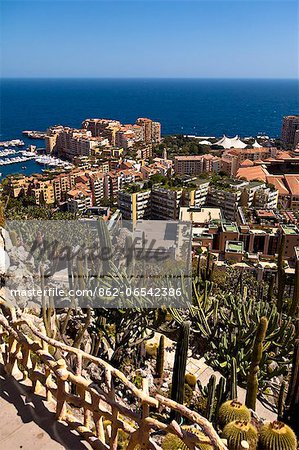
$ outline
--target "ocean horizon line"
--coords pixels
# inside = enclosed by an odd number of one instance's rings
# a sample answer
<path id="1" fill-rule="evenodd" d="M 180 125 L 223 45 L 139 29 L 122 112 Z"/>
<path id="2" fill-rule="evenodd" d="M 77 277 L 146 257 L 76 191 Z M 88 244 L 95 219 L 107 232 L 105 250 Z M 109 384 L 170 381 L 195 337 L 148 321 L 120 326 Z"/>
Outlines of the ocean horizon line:
<path id="1" fill-rule="evenodd" d="M 241 80 L 247 81 L 264 80 L 278 81 L 280 80 L 284 81 L 286 80 L 295 81 L 299 81 L 299 77 L 169 77 L 141 77 L 135 76 L 125 77 L 107 77 L 109 76 L 102 77 L 80 76 L 81 77 L 59 76 L 23 76 L 1 77 L 0 75 L 0 81 L 5 80 L 177 80 L 201 80 L 210 81 Z"/>

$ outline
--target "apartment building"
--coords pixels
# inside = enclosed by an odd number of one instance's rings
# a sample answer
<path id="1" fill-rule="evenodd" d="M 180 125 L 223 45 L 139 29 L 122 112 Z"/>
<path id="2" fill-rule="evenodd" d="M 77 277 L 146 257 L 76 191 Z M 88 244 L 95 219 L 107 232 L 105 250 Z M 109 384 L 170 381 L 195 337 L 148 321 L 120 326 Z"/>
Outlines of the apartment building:
<path id="1" fill-rule="evenodd" d="M 221 163 L 221 170 L 227 174 L 231 176 L 236 176 L 239 168 L 242 167 L 246 168 L 247 167 L 252 166 L 256 163 L 266 160 L 270 158 L 275 158 L 277 154 L 277 147 L 261 147 L 259 148 L 252 148 L 246 149 L 232 148 L 227 150 L 222 154 Z"/>
<path id="2" fill-rule="evenodd" d="M 48 129 L 47 134 L 45 139 L 46 143 L 46 149 L 47 153 L 54 153 L 60 156 L 62 156 L 71 160 L 78 156 L 91 156 L 97 153 L 99 148 L 110 143 L 101 137 L 93 137 L 91 131 L 83 129 L 75 129 L 68 127 L 57 126 Z"/>
<path id="3" fill-rule="evenodd" d="M 45 204 L 47 205 L 51 205 L 55 203 L 55 198 L 53 185 L 51 181 L 49 180 L 44 180 L 46 181 L 34 179 L 32 183 L 30 183 L 28 190 L 29 195 L 34 197 L 35 198 L 35 202 L 37 205 L 41 205 Z"/>
<path id="4" fill-rule="evenodd" d="M 7 178 L 7 182 L 5 184 L 3 188 L 4 192 L 8 193 L 11 197 L 16 198 L 23 194 L 26 194 L 28 190 L 30 183 L 30 181 L 34 178 L 32 177 L 28 177 L 24 175 L 17 175 L 15 176 L 11 176 Z"/>
<path id="5" fill-rule="evenodd" d="M 68 173 L 63 173 L 56 176 L 52 181 L 54 192 L 55 202 L 59 203 L 66 200 L 67 194 L 68 191 L 75 185 L 75 181 L 76 175 L 72 172 Z"/>
<path id="6" fill-rule="evenodd" d="M 132 188 L 126 191 L 120 191 L 118 194 L 118 206 L 122 214 L 123 219 L 128 220 L 133 220 L 134 222 L 138 220 L 151 218 L 151 189 L 142 189 L 137 192 L 132 192 Z"/>
<path id="7" fill-rule="evenodd" d="M 152 121 L 151 119 L 145 118 L 138 118 L 136 122 L 136 124 L 142 127 L 143 131 L 143 139 L 146 144 L 156 143 L 160 143 L 161 139 L 161 124 L 158 122 Z"/>
<path id="8" fill-rule="evenodd" d="M 213 172 L 218 173 L 221 169 L 221 159 L 215 156 L 209 154 L 204 155 L 184 156 L 176 156 L 174 162 L 174 170 L 176 174 L 181 174 L 198 175 L 204 172 Z"/>
<path id="9" fill-rule="evenodd" d="M 157 185 L 152 186 L 151 199 L 151 218 L 158 220 L 177 220 L 179 217 L 179 210 L 182 198 L 183 192 L 183 188 L 167 188 Z"/>
<path id="10" fill-rule="evenodd" d="M 286 224 L 281 226 L 282 233 L 285 235 L 284 256 L 287 258 L 295 258 L 295 247 L 298 247 L 299 243 L 299 226 L 290 224 Z"/>
<path id="11" fill-rule="evenodd" d="M 198 180 L 196 184 L 196 187 L 187 187 L 183 189 L 182 201 L 182 205 L 192 207 L 199 208 L 205 205 L 207 198 L 209 187 L 210 181 Z"/>
<path id="12" fill-rule="evenodd" d="M 88 131 L 90 131 L 93 137 L 98 137 L 100 136 L 107 139 L 112 146 L 116 146 L 116 134 L 121 127 L 122 126 L 120 122 L 116 120 L 104 119 L 100 119 L 96 118 L 94 119 L 87 119 L 82 122 L 82 128 Z"/>
<path id="13" fill-rule="evenodd" d="M 242 193 L 241 189 L 237 189 L 237 186 L 233 187 L 228 185 L 228 186 L 221 185 L 223 186 L 210 186 L 207 198 L 207 203 L 209 206 L 213 206 L 221 208 L 224 216 L 228 220 L 236 220 L 237 212 Z"/>
<path id="14" fill-rule="evenodd" d="M 296 147 L 296 146 L 299 142 L 299 115 L 289 115 L 291 116 L 286 116 L 283 118 L 282 131 L 282 139 L 283 143 L 285 146 L 289 146 Z"/>
<path id="15" fill-rule="evenodd" d="M 253 181 L 247 183 L 243 188 L 242 194 L 240 200 L 240 206 L 254 207 L 258 209 L 276 209 L 278 202 L 278 191 L 273 187 L 268 187 L 265 182 L 259 181 Z"/>
<path id="16" fill-rule="evenodd" d="M 81 213 L 88 208 L 92 206 L 92 194 L 90 190 L 82 183 L 78 183 L 74 188 L 69 191 L 67 195 L 67 208 L 69 212 L 76 214 Z"/>
<path id="17" fill-rule="evenodd" d="M 101 202 L 105 195 L 105 175 L 102 173 L 97 172 L 93 173 L 89 173 L 89 182 L 92 195 L 92 205 L 95 206 L 100 206 Z"/>

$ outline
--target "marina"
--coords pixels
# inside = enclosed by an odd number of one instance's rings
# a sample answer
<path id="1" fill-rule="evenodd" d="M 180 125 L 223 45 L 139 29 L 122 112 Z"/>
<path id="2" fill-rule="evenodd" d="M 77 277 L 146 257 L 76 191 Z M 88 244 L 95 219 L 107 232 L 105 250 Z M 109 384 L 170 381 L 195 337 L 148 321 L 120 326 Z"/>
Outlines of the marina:
<path id="1" fill-rule="evenodd" d="M 25 144 L 23 140 L 18 139 L 14 139 L 9 141 L 4 141 L 0 142 L 0 146 L 2 146 L 6 148 L 10 146 L 24 146 Z"/>
<path id="2" fill-rule="evenodd" d="M 60 170 L 70 170 L 74 167 L 70 162 L 61 160 L 61 159 L 44 154 L 45 149 L 39 149 L 36 153 L 36 147 L 31 145 L 27 148 L 21 149 L 9 148 L 11 147 L 6 145 L 9 144 L 13 147 L 16 146 L 20 146 L 24 144 L 22 140 L 16 139 L 8 141 L 0 142 L 0 163 L 1 169 L 0 176 L 1 178 L 11 174 L 21 173 L 26 174 L 39 173 L 56 168 Z"/>

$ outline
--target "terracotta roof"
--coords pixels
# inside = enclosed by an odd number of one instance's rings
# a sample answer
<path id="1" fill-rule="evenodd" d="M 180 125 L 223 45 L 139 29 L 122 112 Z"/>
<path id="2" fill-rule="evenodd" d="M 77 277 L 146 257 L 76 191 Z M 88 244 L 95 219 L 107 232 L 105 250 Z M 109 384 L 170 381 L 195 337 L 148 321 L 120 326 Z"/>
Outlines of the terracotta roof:
<path id="1" fill-rule="evenodd" d="M 251 160 L 247 159 L 243 161 L 240 165 L 240 167 L 246 167 L 253 166 L 254 164 Z"/>
<path id="2" fill-rule="evenodd" d="M 255 180 L 256 179 L 264 181 L 266 181 L 267 171 L 261 166 L 254 166 L 252 167 L 247 167 L 239 168 L 237 172 L 237 178 L 244 178 L 249 181 Z"/>
<path id="3" fill-rule="evenodd" d="M 295 196 L 299 196 L 299 175 L 285 175 L 285 180 L 286 184 L 289 189 L 290 193 Z"/>
<path id="4" fill-rule="evenodd" d="M 279 176 L 269 175 L 271 176 L 267 176 L 267 183 L 273 184 L 274 186 L 278 191 L 281 196 L 285 195 L 289 195 L 289 191 L 284 182 L 284 177 L 283 175 Z"/>

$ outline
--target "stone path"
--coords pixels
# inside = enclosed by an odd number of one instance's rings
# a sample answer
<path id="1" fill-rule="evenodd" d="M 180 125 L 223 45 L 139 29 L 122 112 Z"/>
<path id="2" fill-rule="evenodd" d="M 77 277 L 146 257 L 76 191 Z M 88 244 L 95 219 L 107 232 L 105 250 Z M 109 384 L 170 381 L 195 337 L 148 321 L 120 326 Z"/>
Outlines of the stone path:
<path id="1" fill-rule="evenodd" d="M 3 450 L 57 450 L 61 449 L 84 450 L 92 448 L 86 442 L 81 441 L 80 437 L 65 424 L 54 420 L 54 413 L 47 409 L 52 406 L 47 402 L 43 401 L 42 397 L 34 394 L 30 390 L 29 386 L 20 383 L 13 378 L 4 374 L 3 368 L 0 364 L 0 445 Z"/>

